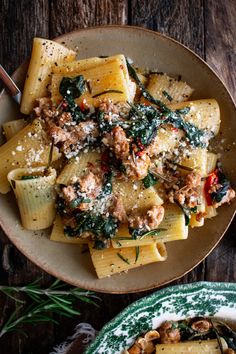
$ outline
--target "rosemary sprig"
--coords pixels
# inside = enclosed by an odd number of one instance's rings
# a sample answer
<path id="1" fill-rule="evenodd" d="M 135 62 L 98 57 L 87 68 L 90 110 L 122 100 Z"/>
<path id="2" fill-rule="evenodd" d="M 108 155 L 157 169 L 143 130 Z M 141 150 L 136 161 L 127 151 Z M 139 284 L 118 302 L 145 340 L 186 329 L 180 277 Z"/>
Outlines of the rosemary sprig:
<path id="1" fill-rule="evenodd" d="M 74 302 L 78 299 L 82 301 L 97 305 L 94 299 L 99 299 L 94 293 L 74 287 L 70 288 L 65 284 L 56 279 L 48 288 L 41 288 L 38 279 L 36 281 L 24 286 L 19 287 L 9 286 L 0 286 L 0 291 L 15 301 L 16 307 L 14 311 L 0 329 L 0 338 L 6 333 L 14 331 L 22 331 L 22 326 L 27 323 L 34 324 L 41 322 L 49 321 L 55 323 L 59 323 L 51 316 L 55 314 L 67 317 L 72 317 L 80 314 L 79 310 L 74 308 Z M 19 299 L 18 295 L 22 293 L 31 299 L 32 303 L 25 308 L 26 300 Z"/>

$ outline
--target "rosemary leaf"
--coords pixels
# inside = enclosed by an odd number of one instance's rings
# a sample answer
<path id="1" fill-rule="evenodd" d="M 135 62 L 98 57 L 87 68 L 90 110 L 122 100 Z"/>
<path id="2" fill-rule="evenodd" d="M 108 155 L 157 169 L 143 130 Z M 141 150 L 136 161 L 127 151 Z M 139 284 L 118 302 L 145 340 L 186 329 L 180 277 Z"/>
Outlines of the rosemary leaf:
<path id="1" fill-rule="evenodd" d="M 109 90 L 104 90 L 103 92 L 93 95 L 92 98 L 95 98 L 108 93 L 116 93 L 123 94 L 123 92 L 119 90 L 111 89 L 107 89 Z"/>
<path id="2" fill-rule="evenodd" d="M 138 245 L 135 249 L 136 254 L 135 263 L 136 263 L 139 257 L 140 252 L 140 248 Z"/>
<path id="3" fill-rule="evenodd" d="M 126 263 L 130 265 L 130 263 L 128 259 L 123 257 L 118 251 L 117 256 Z"/>

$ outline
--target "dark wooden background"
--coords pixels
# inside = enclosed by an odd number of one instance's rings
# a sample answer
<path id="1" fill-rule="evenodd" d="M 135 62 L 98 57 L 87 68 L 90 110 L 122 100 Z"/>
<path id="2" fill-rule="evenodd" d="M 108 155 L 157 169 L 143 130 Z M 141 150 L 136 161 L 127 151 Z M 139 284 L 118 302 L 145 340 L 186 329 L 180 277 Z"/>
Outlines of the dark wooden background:
<path id="1" fill-rule="evenodd" d="M 33 37 L 38 36 L 52 38 L 72 30 L 95 25 L 113 24 L 134 25 L 148 28 L 169 35 L 192 49 L 209 63 L 218 73 L 227 85 L 232 95 L 236 98 L 236 4 L 236 0 L 105 0 L 1 0 L 0 25 L 0 63 L 11 73 L 29 56 Z M 131 302 L 151 292 L 127 295 L 111 295 L 101 294 L 102 302 L 100 308 L 78 303 L 82 315 L 74 320 L 61 320 L 59 327 L 51 324 L 43 324 L 36 327 L 28 327 L 28 338 L 13 333 L 6 335 L 0 339 L 0 354 L 33 353 L 42 354 L 49 353 L 53 346 L 64 340 L 72 331 L 77 322 L 89 322 L 98 330 Z M 236 281 L 236 224 L 235 219 L 224 238 L 208 258 L 190 273 L 174 283 L 183 283 L 203 280 L 216 281 Z M 6 284 L 15 285 L 28 283 L 41 276 L 43 285 L 51 282 L 51 277 L 41 270 L 19 253 L 2 232 L 0 236 L 0 284 Z M 4 322 L 12 309 L 13 303 L 0 294 L 0 325 Z"/>

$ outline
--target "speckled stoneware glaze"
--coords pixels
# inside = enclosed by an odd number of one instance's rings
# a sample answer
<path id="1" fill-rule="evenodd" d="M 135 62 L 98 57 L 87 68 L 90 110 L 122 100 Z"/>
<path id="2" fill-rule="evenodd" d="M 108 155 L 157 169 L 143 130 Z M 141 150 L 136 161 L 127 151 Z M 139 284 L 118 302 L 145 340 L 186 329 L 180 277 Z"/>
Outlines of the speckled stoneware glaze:
<path id="1" fill-rule="evenodd" d="M 233 217 L 236 206 L 236 200 L 231 206 L 224 206 L 220 209 L 218 217 L 207 221 L 204 227 L 191 230 L 187 240 L 167 244 L 168 260 L 164 262 L 152 264 L 131 271 L 127 274 L 116 275 L 106 279 L 98 280 L 88 253 L 81 253 L 80 246 L 53 243 L 48 240 L 49 231 L 37 232 L 26 231 L 21 228 L 18 211 L 12 195 L 0 195 L 0 222 L 4 230 L 10 239 L 22 253 L 44 270 L 69 283 L 88 289 L 110 293 L 124 293 L 141 291 L 162 285 L 182 276 L 193 268 L 207 256 L 220 240 Z M 89 28 L 64 35 L 55 40 L 78 51 L 78 58 L 123 53 L 134 60 L 136 64 L 142 67 L 147 67 L 173 75 L 179 75 L 195 89 L 193 98 L 214 98 L 219 102 L 222 118 L 221 132 L 220 139 L 224 139 L 223 148 L 228 150 L 223 155 L 223 168 L 235 187 L 236 185 L 235 161 L 236 151 L 236 145 L 234 145 L 236 128 L 236 109 L 231 97 L 224 85 L 213 71 L 195 54 L 175 41 L 158 33 L 140 28 L 115 26 Z M 18 107 L 4 91 L 0 98 L 0 123 L 19 117 Z M 13 76 L 20 87 L 22 87 L 27 67 L 27 62 L 17 69 Z"/>
<path id="2" fill-rule="evenodd" d="M 196 283 L 171 287 L 160 290 L 147 297 L 145 297 L 129 306 L 104 327 L 94 342 L 87 350 L 85 354 L 121 354 L 124 348 L 128 348 L 134 341 L 137 336 L 148 331 L 148 330 L 157 328 L 161 323 L 167 320 L 178 320 L 190 317 L 199 316 L 213 316 L 219 319 L 225 320 L 235 326 L 236 320 L 236 285 L 228 283 L 213 283 L 201 282 Z"/>

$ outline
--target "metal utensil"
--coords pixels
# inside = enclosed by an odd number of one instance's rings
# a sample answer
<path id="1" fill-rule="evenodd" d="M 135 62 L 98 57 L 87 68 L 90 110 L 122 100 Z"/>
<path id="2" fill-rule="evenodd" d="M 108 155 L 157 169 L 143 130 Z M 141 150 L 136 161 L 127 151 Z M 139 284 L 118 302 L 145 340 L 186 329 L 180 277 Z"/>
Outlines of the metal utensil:
<path id="1" fill-rule="evenodd" d="M 22 94 L 20 90 L 16 85 L 14 82 L 2 66 L 0 63 L 0 80 L 1 78 L 5 86 L 14 100 L 19 104 L 20 104 L 21 100 Z"/>

